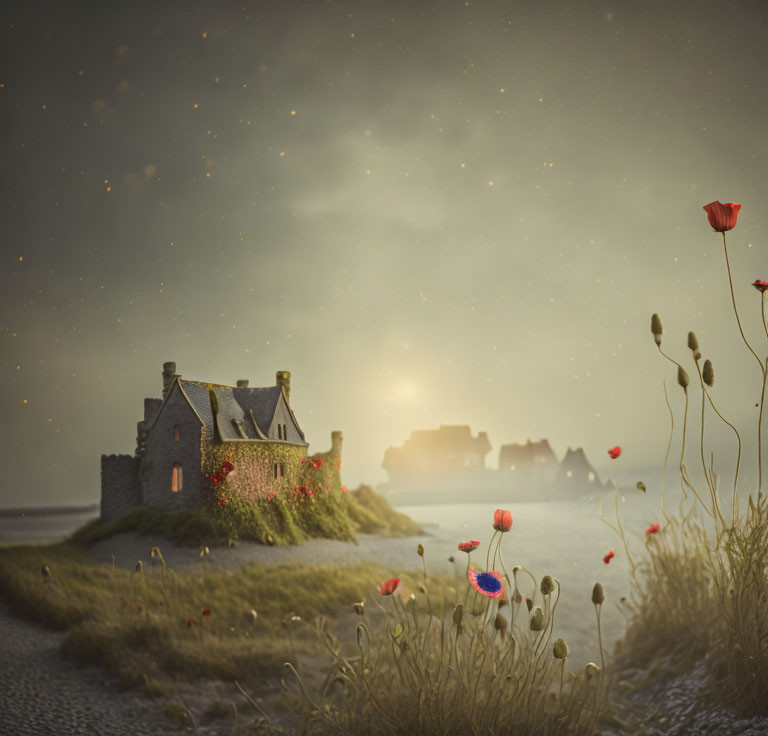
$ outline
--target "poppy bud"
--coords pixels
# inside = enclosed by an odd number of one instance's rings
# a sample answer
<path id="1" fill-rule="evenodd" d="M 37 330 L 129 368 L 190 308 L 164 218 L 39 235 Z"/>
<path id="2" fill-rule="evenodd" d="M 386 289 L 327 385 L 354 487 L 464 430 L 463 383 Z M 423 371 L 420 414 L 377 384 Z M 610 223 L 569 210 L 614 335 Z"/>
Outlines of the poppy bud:
<path id="1" fill-rule="evenodd" d="M 554 583 L 552 577 L 549 575 L 545 575 L 542 579 L 540 586 L 540 590 L 543 596 L 550 595 L 554 590 Z"/>
<path id="2" fill-rule="evenodd" d="M 556 659 L 565 660 L 567 659 L 569 650 L 567 644 L 564 639 L 558 638 L 555 642 L 553 648 L 553 654 Z"/>
<path id="3" fill-rule="evenodd" d="M 537 632 L 542 631 L 544 627 L 544 622 L 543 613 L 541 608 L 537 607 L 533 613 L 530 620 L 530 629 Z"/>
<path id="4" fill-rule="evenodd" d="M 448 560 L 450 563 L 454 563 L 455 559 L 453 555 L 450 555 L 448 559 Z"/>
<path id="5" fill-rule="evenodd" d="M 711 388 L 714 383 L 714 370 L 711 362 L 708 358 L 704 363 L 703 370 L 703 379 L 705 384 Z"/>
<path id="6" fill-rule="evenodd" d="M 655 342 L 659 347 L 661 343 L 661 337 L 663 333 L 661 321 L 659 316 L 657 313 L 653 313 L 651 321 L 651 331 L 654 336 Z"/>
<path id="7" fill-rule="evenodd" d="M 140 560 L 135 563 L 134 570 L 134 574 L 138 574 L 142 572 L 143 568 L 143 562 Z"/>
<path id="8" fill-rule="evenodd" d="M 463 606 L 460 604 L 454 608 L 453 615 L 453 621 L 454 625 L 460 628 L 461 626 L 463 615 Z"/>
<path id="9" fill-rule="evenodd" d="M 584 667 L 584 672 L 587 680 L 591 680 L 594 677 L 599 674 L 600 670 L 599 666 L 592 662 L 588 662 Z"/>
<path id="10" fill-rule="evenodd" d="M 636 487 L 643 492 L 646 492 L 646 485 L 641 481 L 636 482 Z"/>
<path id="11" fill-rule="evenodd" d="M 526 606 L 527 606 L 529 613 L 533 608 L 533 600 L 528 598 L 526 598 Z"/>
<path id="12" fill-rule="evenodd" d="M 427 591 L 426 587 L 422 584 L 419 584 L 418 587 L 419 592 L 420 592 L 425 595 L 427 595 Z"/>
<path id="13" fill-rule="evenodd" d="M 51 580 L 52 576 L 51 570 L 47 564 L 43 564 L 41 568 L 41 574 L 45 581 L 45 582 L 49 582 Z"/>
<path id="14" fill-rule="evenodd" d="M 598 582 L 593 586 L 592 597 L 592 603 L 595 605 L 601 605 L 605 599 L 603 586 Z"/>
<path id="15" fill-rule="evenodd" d="M 424 548 L 422 544 L 419 544 L 417 548 L 417 552 L 419 556 L 423 557 L 424 555 Z"/>
<path id="16" fill-rule="evenodd" d="M 353 604 L 353 607 L 356 614 L 361 616 L 364 615 L 364 605 L 365 605 L 364 601 L 360 601 L 362 602 L 357 602 Z"/>
<path id="17" fill-rule="evenodd" d="M 250 621 L 254 623 L 256 622 L 258 618 L 258 614 L 256 610 L 252 609 L 248 612 L 247 617 Z"/>
<path id="18" fill-rule="evenodd" d="M 505 618 L 499 613 L 497 613 L 495 618 L 494 625 L 495 629 L 503 634 L 506 632 L 508 624 Z"/>
<path id="19" fill-rule="evenodd" d="M 683 366 L 678 366 L 678 384 L 682 387 L 687 391 L 687 388 L 689 384 L 689 377 L 686 371 L 681 367 Z"/>
<path id="20" fill-rule="evenodd" d="M 699 346 L 697 338 L 694 332 L 689 331 L 688 336 L 688 346 L 691 351 L 695 354 L 699 351 Z M 700 358 L 700 352 L 699 355 Z"/>

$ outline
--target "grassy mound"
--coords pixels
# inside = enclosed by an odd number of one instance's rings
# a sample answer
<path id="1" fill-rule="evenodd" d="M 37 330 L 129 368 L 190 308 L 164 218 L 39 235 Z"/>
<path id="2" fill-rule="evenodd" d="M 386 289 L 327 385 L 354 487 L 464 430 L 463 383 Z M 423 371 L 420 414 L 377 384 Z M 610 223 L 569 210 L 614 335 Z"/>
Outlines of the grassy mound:
<path id="1" fill-rule="evenodd" d="M 137 506 L 118 519 L 107 522 L 95 520 L 77 531 L 71 539 L 74 543 L 86 546 L 119 533 L 133 531 L 143 535 L 159 535 L 179 544 L 194 546 L 206 545 L 210 546 L 227 545 L 241 540 L 267 544 L 297 544 L 312 538 L 327 538 L 355 542 L 357 532 L 396 537 L 412 536 L 422 533 L 421 528 L 407 516 L 394 510 L 384 498 L 363 484 L 350 494 L 325 493 L 310 496 L 284 493 L 255 504 L 245 504 L 234 500 L 222 509 L 216 507 L 168 512 L 160 512 Z"/>

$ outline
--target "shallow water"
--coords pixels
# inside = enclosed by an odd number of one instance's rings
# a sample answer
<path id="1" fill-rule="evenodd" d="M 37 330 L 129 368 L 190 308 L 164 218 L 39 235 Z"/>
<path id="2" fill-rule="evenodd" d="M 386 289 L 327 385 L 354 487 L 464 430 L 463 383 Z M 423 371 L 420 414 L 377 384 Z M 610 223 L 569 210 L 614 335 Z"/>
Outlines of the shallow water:
<path id="1" fill-rule="evenodd" d="M 98 511 L 88 511 L 73 513 L 54 513 L 12 516 L 0 516 L 0 545 L 37 544 L 56 542 L 61 541 L 85 524 L 98 517 Z"/>

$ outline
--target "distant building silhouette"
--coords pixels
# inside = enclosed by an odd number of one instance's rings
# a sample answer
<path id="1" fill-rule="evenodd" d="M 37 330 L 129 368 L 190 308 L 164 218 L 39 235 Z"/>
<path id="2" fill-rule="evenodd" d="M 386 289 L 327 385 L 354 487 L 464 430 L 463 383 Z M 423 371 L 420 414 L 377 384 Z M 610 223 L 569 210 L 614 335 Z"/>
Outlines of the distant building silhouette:
<path id="1" fill-rule="evenodd" d="M 491 448 L 487 433 L 481 432 L 474 438 L 468 425 L 442 426 L 438 429 L 413 431 L 410 438 L 400 447 L 391 447 L 386 450 L 383 464 L 390 481 L 381 488 L 402 497 L 404 492 L 416 493 L 420 499 L 429 500 L 429 491 L 451 490 L 462 491 L 469 495 L 527 501 L 575 498 L 601 490 L 604 486 L 580 447 L 575 450 L 569 448 L 561 463 L 545 438 L 535 442 L 529 438 L 525 444 L 507 444 L 500 447 L 498 472 L 485 467 L 485 457 Z M 466 499 L 466 494 L 458 498 L 454 492 L 450 500 Z"/>

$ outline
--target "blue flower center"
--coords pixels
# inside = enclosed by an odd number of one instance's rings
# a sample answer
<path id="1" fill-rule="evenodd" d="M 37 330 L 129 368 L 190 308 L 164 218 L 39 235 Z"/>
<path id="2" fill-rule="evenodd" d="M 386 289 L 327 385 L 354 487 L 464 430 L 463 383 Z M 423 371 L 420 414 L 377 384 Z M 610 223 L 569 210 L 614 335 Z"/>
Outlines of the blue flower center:
<path id="1" fill-rule="evenodd" d="M 478 586 L 487 592 L 492 593 L 498 592 L 502 586 L 501 582 L 494 576 L 488 573 L 479 573 L 477 576 L 477 580 Z"/>

